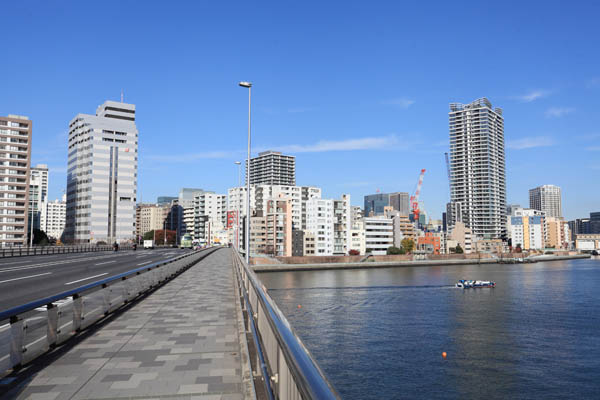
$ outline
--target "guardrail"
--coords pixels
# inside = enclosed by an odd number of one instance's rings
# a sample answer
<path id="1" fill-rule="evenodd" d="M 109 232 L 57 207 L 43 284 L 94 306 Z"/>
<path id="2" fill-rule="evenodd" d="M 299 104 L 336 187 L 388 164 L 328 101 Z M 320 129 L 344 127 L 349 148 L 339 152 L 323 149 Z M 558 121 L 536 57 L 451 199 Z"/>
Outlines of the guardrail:
<path id="1" fill-rule="evenodd" d="M 0 313 L 0 376 L 4 376 L 30 362 L 116 310 L 152 289 L 162 285 L 212 252 L 216 248 L 208 248 L 183 255 L 166 261 L 162 261 L 129 271 L 52 296 L 41 299 L 4 311 Z"/>
<path id="2" fill-rule="evenodd" d="M 240 295 L 245 316 L 246 330 L 252 332 L 257 350 L 259 362 L 252 366 L 254 376 L 263 376 L 266 388 L 269 399 L 291 400 L 302 399 L 340 399 L 339 395 L 327 379 L 324 374 L 276 304 L 267 293 L 266 289 L 255 274 L 237 252 L 233 251 L 234 262 Z"/>
<path id="3" fill-rule="evenodd" d="M 1 248 L 0 258 L 11 257 L 41 255 L 64 254 L 88 252 L 110 251 L 114 250 L 112 246 L 102 246 L 87 245 L 83 246 L 47 246 L 19 247 Z M 132 246 L 123 246 L 119 245 L 119 250 L 125 250 L 132 249 Z"/>

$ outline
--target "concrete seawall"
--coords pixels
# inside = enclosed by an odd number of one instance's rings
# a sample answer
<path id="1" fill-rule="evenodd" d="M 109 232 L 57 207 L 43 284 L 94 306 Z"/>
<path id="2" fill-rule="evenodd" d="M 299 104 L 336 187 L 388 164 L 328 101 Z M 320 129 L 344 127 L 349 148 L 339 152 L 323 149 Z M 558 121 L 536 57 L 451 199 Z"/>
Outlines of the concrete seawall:
<path id="1" fill-rule="evenodd" d="M 295 264 L 281 264 L 255 265 L 251 268 L 256 272 L 270 272 L 301 271 L 333 270 L 344 269 L 363 269 L 404 267 L 427 266 L 463 265 L 480 264 L 498 264 L 503 261 L 499 259 L 491 259 L 487 258 L 485 259 L 431 260 L 407 261 L 379 262 L 362 262 L 340 263 Z M 590 255 L 584 254 L 580 255 L 558 256 L 545 255 L 534 257 L 529 262 L 548 261 L 554 261 L 575 259 L 590 258 Z"/>

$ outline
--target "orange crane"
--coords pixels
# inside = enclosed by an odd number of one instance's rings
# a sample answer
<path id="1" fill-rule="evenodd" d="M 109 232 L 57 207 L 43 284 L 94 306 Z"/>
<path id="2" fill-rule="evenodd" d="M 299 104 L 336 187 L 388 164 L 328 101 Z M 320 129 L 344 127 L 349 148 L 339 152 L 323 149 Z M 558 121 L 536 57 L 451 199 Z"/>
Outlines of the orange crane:
<path id="1" fill-rule="evenodd" d="M 424 175 L 426 171 L 425 169 L 420 170 L 420 174 L 416 190 L 414 195 L 410 197 L 410 202 L 414 217 L 414 220 L 418 225 L 419 215 L 420 212 L 418 203 L 420 192 L 422 186 Z"/>

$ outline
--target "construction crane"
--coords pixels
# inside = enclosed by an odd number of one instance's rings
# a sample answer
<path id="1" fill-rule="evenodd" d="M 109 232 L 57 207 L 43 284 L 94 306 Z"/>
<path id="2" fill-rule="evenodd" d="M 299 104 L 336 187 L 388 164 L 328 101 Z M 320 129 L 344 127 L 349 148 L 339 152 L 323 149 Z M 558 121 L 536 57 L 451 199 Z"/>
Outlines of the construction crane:
<path id="1" fill-rule="evenodd" d="M 420 212 L 418 203 L 420 192 L 422 186 L 424 175 L 426 171 L 425 169 L 420 170 L 420 174 L 416 190 L 414 195 L 410 197 L 410 202 L 414 217 L 414 221 L 418 224 L 419 216 Z"/>

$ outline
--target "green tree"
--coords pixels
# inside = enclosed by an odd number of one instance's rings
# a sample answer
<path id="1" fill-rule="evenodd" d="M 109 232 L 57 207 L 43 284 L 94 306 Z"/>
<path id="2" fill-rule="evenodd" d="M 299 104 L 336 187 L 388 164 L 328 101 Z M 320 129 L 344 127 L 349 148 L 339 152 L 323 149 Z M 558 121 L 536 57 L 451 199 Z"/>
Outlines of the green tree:
<path id="1" fill-rule="evenodd" d="M 387 255 L 394 255 L 403 254 L 402 251 L 403 250 L 399 248 L 394 246 L 390 246 L 387 250 Z"/>
<path id="2" fill-rule="evenodd" d="M 401 246 L 405 253 L 406 254 L 407 254 L 411 253 L 414 248 L 414 242 L 412 239 L 408 238 L 404 238 L 401 242 Z"/>
<path id="3" fill-rule="evenodd" d="M 457 254 L 463 254 L 464 252 L 464 251 L 460 245 L 461 244 L 457 244 L 456 248 L 455 246 L 455 251 L 453 251 Z"/>
<path id="4" fill-rule="evenodd" d="M 143 235 L 143 240 L 153 240 L 154 238 L 154 230 L 147 232 Z"/>

